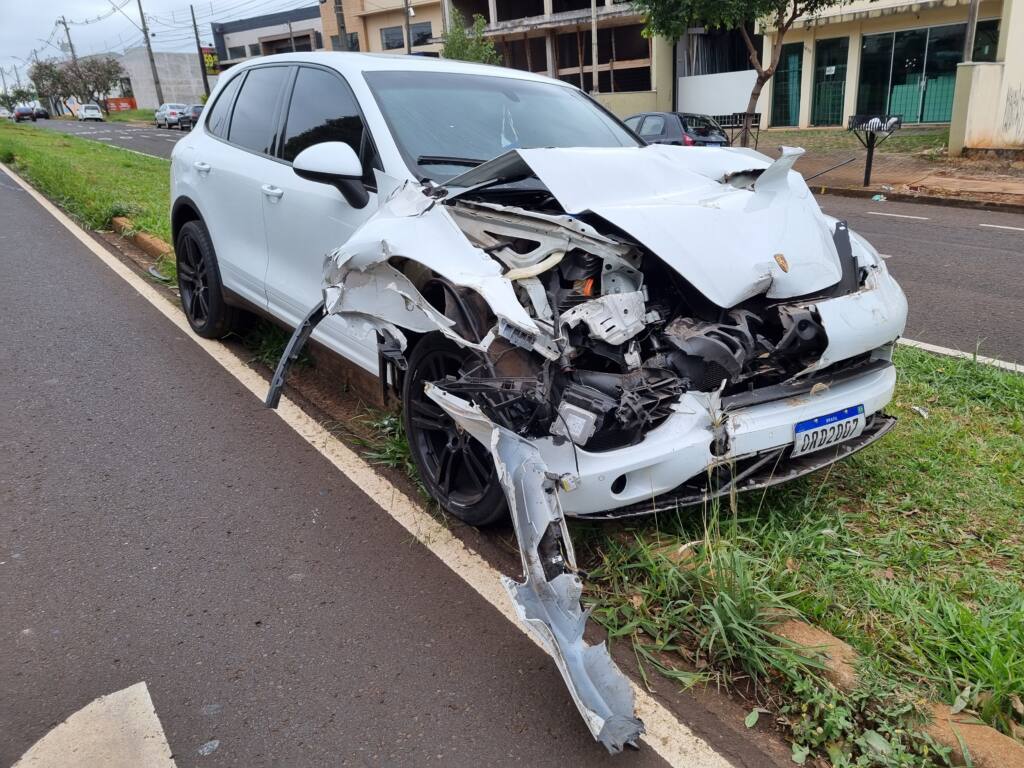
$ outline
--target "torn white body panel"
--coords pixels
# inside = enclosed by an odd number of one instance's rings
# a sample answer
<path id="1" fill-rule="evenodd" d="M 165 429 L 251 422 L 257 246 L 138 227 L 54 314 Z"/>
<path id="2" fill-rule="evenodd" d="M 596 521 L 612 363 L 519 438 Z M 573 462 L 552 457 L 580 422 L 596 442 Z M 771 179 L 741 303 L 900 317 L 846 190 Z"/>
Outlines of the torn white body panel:
<path id="1" fill-rule="evenodd" d="M 582 581 L 578 575 L 571 541 L 558 503 L 559 493 L 535 445 L 502 427 L 495 426 L 478 408 L 435 387 L 428 387 L 427 394 L 458 423 L 490 449 L 505 493 L 518 540 L 524 575 L 523 583 L 504 576 L 503 581 L 520 621 L 554 660 L 583 719 L 594 737 L 612 753 L 619 752 L 626 744 L 635 744 L 644 731 L 642 722 L 635 716 L 633 694 L 628 680 L 616 666 L 604 644 L 590 646 L 583 637 L 589 613 L 581 608 Z"/>

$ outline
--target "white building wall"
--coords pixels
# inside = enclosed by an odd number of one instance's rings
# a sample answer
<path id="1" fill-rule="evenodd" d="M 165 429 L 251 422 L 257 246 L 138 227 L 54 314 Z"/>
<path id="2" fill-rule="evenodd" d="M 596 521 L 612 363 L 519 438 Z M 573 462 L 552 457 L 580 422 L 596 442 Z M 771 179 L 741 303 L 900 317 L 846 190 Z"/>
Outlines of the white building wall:
<path id="1" fill-rule="evenodd" d="M 201 103 L 204 93 L 201 69 L 197 53 L 180 53 L 154 52 L 154 56 L 163 94 L 163 101 L 190 104 Z M 145 46 L 127 50 L 121 58 L 122 65 L 130 79 L 137 106 L 141 109 L 155 109 L 159 104 L 152 75 L 152 71 Z"/>

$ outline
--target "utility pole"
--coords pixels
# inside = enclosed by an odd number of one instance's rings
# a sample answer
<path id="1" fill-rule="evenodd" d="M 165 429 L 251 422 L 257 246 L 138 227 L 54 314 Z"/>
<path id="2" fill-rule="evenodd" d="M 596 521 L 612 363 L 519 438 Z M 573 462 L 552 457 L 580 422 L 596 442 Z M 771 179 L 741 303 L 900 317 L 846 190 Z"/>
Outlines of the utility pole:
<path id="1" fill-rule="evenodd" d="M 350 51 L 350 48 L 343 13 L 342 3 L 341 0 L 328 0 L 333 2 L 338 32 L 339 49 L 343 51 Z"/>
<path id="2" fill-rule="evenodd" d="M 8 93 L 6 82 L 5 73 L 4 68 L 0 67 L 0 82 L 2 82 L 3 91 L 4 95 Z"/>
<path id="3" fill-rule="evenodd" d="M 412 53 L 411 48 L 412 46 L 410 34 L 410 0 L 403 0 L 404 18 L 404 28 L 406 48 L 407 55 Z"/>
<path id="4" fill-rule="evenodd" d="M 73 63 L 77 70 L 77 57 L 70 34 L 68 24 L 64 16 L 62 16 L 59 21 L 59 22 L 64 28 L 69 48 Z"/>
<path id="5" fill-rule="evenodd" d="M 962 61 L 966 63 L 972 62 L 976 35 L 976 28 L 979 12 L 980 0 L 971 0 L 969 7 L 967 25 L 965 37 L 964 50 Z"/>
<path id="6" fill-rule="evenodd" d="M 205 94 L 206 96 L 210 96 L 210 90 L 205 57 L 202 48 L 199 35 L 193 6 L 190 3 L 190 10 L 197 49 Z"/>
<path id="7" fill-rule="evenodd" d="M 598 40 L 597 17 L 597 0 L 591 0 L 591 31 L 592 43 L 591 47 L 592 65 L 592 93 L 599 93 L 598 55 Z"/>
<path id="8" fill-rule="evenodd" d="M 154 83 L 158 105 L 164 103 L 164 99 L 158 73 L 154 55 L 153 53 L 147 24 L 143 10 L 141 0 L 137 0 L 141 24 L 141 30 L 145 39 L 146 46 Z"/>
<path id="9" fill-rule="evenodd" d="M 292 21 L 287 21 L 288 32 L 290 44 L 290 48 L 293 53 L 296 51 L 294 37 L 293 32 Z"/>

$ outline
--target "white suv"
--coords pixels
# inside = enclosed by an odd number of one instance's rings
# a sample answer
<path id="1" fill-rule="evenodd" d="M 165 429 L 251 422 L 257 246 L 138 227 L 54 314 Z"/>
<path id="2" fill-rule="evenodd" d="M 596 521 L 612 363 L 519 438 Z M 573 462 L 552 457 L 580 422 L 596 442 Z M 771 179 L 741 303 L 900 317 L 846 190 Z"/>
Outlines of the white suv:
<path id="1" fill-rule="evenodd" d="M 581 91 L 560 81 L 515 70 L 417 57 L 315 52 L 264 57 L 223 74 L 195 130 L 177 143 L 172 155 L 172 224 L 183 308 L 197 334 L 216 338 L 230 331 L 238 307 L 252 307 L 297 330 L 276 374 L 268 404 L 275 404 L 288 364 L 310 336 L 399 390 L 409 446 L 425 486 L 452 515 L 475 525 L 512 515 L 530 580 L 508 587 L 522 615 L 538 625 L 594 735 L 613 750 L 639 733 L 626 687 L 604 674 L 579 635 L 578 589 L 563 516 L 608 517 L 647 514 L 796 478 L 852 454 L 885 434 L 895 421 L 882 412 L 896 385 L 890 351 L 906 322 L 906 300 L 875 250 L 843 223 L 823 215 L 793 164 L 803 150 L 784 148 L 778 160 L 745 149 L 650 146 Z"/>

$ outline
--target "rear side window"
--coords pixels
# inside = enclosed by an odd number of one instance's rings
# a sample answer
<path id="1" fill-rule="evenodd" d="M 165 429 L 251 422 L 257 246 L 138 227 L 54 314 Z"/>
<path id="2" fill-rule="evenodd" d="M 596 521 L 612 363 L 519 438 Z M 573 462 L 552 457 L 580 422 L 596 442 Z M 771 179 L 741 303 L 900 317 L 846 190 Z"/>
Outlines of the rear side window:
<path id="1" fill-rule="evenodd" d="M 228 141 L 247 149 L 264 154 L 271 154 L 276 137 L 278 122 L 277 105 L 281 91 L 289 73 L 289 67 L 276 66 L 255 68 L 249 71 L 236 101 L 231 120 L 228 137 Z"/>
<path id="2" fill-rule="evenodd" d="M 363 163 L 365 183 L 373 185 L 372 167 L 378 164 L 355 98 L 348 86 L 338 76 L 324 70 L 301 66 L 296 79 L 289 108 L 282 149 L 282 158 L 290 163 L 303 150 L 315 144 L 330 141 L 344 142 L 353 148 Z"/>
<path id="3" fill-rule="evenodd" d="M 244 74 L 232 79 L 219 94 L 212 107 L 206 122 L 206 130 L 216 136 L 222 138 L 226 138 L 229 121 L 231 102 L 241 83 L 244 78 Z"/>
<path id="4" fill-rule="evenodd" d="M 639 125 L 642 116 L 634 116 L 629 118 L 624 121 L 627 127 L 634 131 L 636 131 Z"/>

